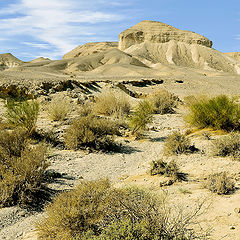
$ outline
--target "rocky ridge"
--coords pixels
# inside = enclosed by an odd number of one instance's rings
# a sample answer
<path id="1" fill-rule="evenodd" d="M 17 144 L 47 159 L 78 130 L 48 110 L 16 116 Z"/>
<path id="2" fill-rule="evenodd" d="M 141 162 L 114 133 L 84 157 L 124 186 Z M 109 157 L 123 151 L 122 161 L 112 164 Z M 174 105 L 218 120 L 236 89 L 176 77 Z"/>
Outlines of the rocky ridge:
<path id="1" fill-rule="evenodd" d="M 151 21 L 143 21 L 119 34 L 119 50 L 125 50 L 133 45 L 142 43 L 148 41 L 154 43 L 164 43 L 168 42 L 172 40 L 180 42 L 184 42 L 190 44 L 196 44 L 205 46 L 211 48 L 212 46 L 212 41 L 211 41 L 205 37 L 193 32 L 178 29 L 167 24 L 161 22 Z"/>
<path id="2" fill-rule="evenodd" d="M 89 43 L 82 45 L 79 46 L 74 49 L 63 56 L 63 59 L 69 59 L 78 57 L 83 56 L 87 56 L 92 54 L 101 52 L 118 47 L 118 42 L 92 42 L 94 43 Z"/>

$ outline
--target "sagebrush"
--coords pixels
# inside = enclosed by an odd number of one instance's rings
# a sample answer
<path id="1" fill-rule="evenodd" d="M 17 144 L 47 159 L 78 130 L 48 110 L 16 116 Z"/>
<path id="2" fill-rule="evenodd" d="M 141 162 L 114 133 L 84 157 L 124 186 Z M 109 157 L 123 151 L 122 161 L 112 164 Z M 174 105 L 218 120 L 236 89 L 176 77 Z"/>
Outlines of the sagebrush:
<path id="1" fill-rule="evenodd" d="M 182 180 L 182 178 L 183 174 L 180 171 L 179 167 L 175 161 L 166 162 L 161 159 L 160 159 L 156 161 L 152 161 L 150 164 L 150 168 L 149 171 L 150 175 L 154 176 L 155 175 L 163 175 L 167 177 L 171 177 L 175 180 Z"/>
<path id="2" fill-rule="evenodd" d="M 191 143 L 188 137 L 178 131 L 175 131 L 167 137 L 164 144 L 164 148 L 163 150 L 165 155 L 176 155 L 185 153 L 189 153 L 195 151 L 196 149 Z"/>
<path id="3" fill-rule="evenodd" d="M 131 108 L 131 106 L 128 100 L 125 95 L 121 94 L 117 94 L 111 91 L 105 93 L 103 93 L 99 95 L 96 99 L 96 103 L 94 105 L 94 111 L 98 114 L 106 115 L 109 116 L 113 116 L 118 118 L 126 116 L 128 116 L 130 112 Z"/>
<path id="4" fill-rule="evenodd" d="M 73 122 L 66 131 L 65 137 L 64 138 L 67 148 L 72 149 L 79 149 L 89 147 L 94 149 L 105 150 L 114 150 L 116 147 L 113 136 L 119 133 L 118 129 L 118 125 L 114 122 L 108 119 L 102 118 L 97 117 L 92 115 L 87 115 L 89 116 L 84 116 L 80 117 Z"/>
<path id="5" fill-rule="evenodd" d="M 17 203 L 20 204 L 29 204 L 33 203 L 36 199 L 36 193 L 41 189 L 42 185 L 43 176 L 46 169 L 49 165 L 46 158 L 46 147 L 42 145 L 35 146 L 31 146 L 26 138 L 26 132 L 17 129 L 13 131 L 1 131 L 0 134 L 0 207 L 13 205 Z"/>
<path id="6" fill-rule="evenodd" d="M 223 137 L 221 137 L 219 138 L 214 141 L 213 142 L 212 151 L 213 149 L 213 154 L 216 156 L 222 156 L 224 157 L 229 156 L 236 160 L 239 160 L 240 162 L 240 133 L 235 133 L 233 132 L 228 135 Z"/>
<path id="7" fill-rule="evenodd" d="M 171 210 L 166 201 L 166 197 L 159 197 L 147 191 L 135 187 L 131 187 L 120 189 L 113 188 L 108 180 L 97 180 L 99 181 L 82 182 L 73 190 L 64 193 L 55 198 L 53 202 L 46 209 L 46 217 L 37 224 L 38 235 L 40 239 L 66 240 L 73 239 L 83 239 L 87 240 L 94 239 L 109 239 L 150 240 L 154 239 L 158 240 L 179 239 L 202 239 L 196 234 L 192 228 L 192 224 L 195 218 L 199 215 L 202 204 L 191 212 L 175 211 Z"/>
<path id="8" fill-rule="evenodd" d="M 220 172 L 222 173 L 216 173 L 209 175 L 207 181 L 205 182 L 204 187 L 208 189 L 212 192 L 221 195 L 232 193 L 235 189 L 235 184 L 231 177 L 225 172 Z"/>
<path id="9" fill-rule="evenodd" d="M 153 109 L 154 113 L 163 114 L 173 113 L 175 112 L 174 108 L 176 108 L 179 100 L 178 97 L 164 89 L 159 89 L 151 94 L 148 98 L 151 103 L 152 101 L 153 107 Z"/>

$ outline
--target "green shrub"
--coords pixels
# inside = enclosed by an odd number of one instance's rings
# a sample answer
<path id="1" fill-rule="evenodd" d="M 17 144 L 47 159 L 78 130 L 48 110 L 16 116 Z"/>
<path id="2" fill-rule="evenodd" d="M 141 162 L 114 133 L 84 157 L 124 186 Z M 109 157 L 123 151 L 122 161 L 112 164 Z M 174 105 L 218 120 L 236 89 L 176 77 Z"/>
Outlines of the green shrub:
<path id="1" fill-rule="evenodd" d="M 21 130 L 15 130 L 10 132 L 6 131 L 1 131 L 0 136 L 0 207 L 13 205 L 17 203 L 24 204 L 28 204 L 33 203 L 36 199 L 36 193 L 41 189 L 42 185 L 43 174 L 48 166 L 49 166 L 46 160 L 46 148 L 43 146 L 37 146 L 33 147 L 29 145 L 23 134 L 27 135 Z"/>
<path id="2" fill-rule="evenodd" d="M 51 119 L 51 120 L 56 121 L 62 121 L 67 117 L 70 112 L 71 108 L 70 100 L 68 98 L 61 96 L 56 96 L 55 99 L 54 97 L 48 106 L 47 109 L 48 114 Z"/>
<path id="3" fill-rule="evenodd" d="M 147 125 L 147 124 L 151 123 L 153 118 L 152 113 L 153 115 L 153 109 L 152 105 L 149 101 L 143 100 L 138 103 L 136 110 L 129 119 L 129 125 L 132 130 L 132 132 L 133 134 L 138 133 L 140 133 L 146 129 Z"/>
<path id="4" fill-rule="evenodd" d="M 154 107 L 154 113 L 164 114 L 173 113 L 176 111 L 173 109 L 177 107 L 178 99 L 175 95 L 163 89 L 160 89 L 155 92 L 151 94 L 148 98 L 151 103 L 152 101 L 152 103 Z"/>
<path id="5" fill-rule="evenodd" d="M 167 138 L 164 145 L 164 149 L 163 150 L 166 155 L 176 155 L 180 154 L 187 153 L 191 152 L 195 150 L 195 147 L 192 145 L 191 144 L 190 140 L 183 134 L 177 131 L 176 131 L 167 137 Z"/>
<path id="6" fill-rule="evenodd" d="M 17 102 L 18 101 L 9 100 L 6 105 L 7 109 L 7 118 L 10 124 L 14 126 L 15 127 L 20 127 L 26 130 L 28 134 L 31 134 L 35 129 L 39 111 L 39 104 L 37 101 L 33 100 Z"/>
<path id="7" fill-rule="evenodd" d="M 224 156 L 222 157 L 230 156 L 234 159 L 236 160 L 240 160 L 240 133 L 231 133 L 230 135 L 222 137 L 218 139 L 213 142 L 213 151 L 214 155 L 219 156 Z"/>
<path id="8" fill-rule="evenodd" d="M 64 193 L 55 198 L 53 202 L 46 209 L 46 217 L 37 224 L 38 235 L 40 239 L 64 240 L 75 239 L 111 239 L 150 240 L 154 239 L 158 240 L 177 239 L 193 239 L 197 236 L 190 226 L 194 219 L 198 214 L 201 206 L 190 213 L 178 212 L 174 213 L 167 205 L 165 196 L 160 198 L 144 190 L 133 187 L 122 189 L 116 189 L 111 186 L 107 180 L 97 180 L 99 181 L 82 182 L 73 190 Z"/>
<path id="9" fill-rule="evenodd" d="M 119 118 L 129 115 L 131 107 L 129 102 L 125 96 L 124 95 L 116 94 L 112 93 L 114 92 L 108 92 L 100 94 L 96 99 L 96 102 L 94 106 L 94 110 L 97 114 L 101 114 L 109 116 L 113 116 Z"/>
<path id="10" fill-rule="evenodd" d="M 107 150 L 113 150 L 116 146 L 112 136 L 118 134 L 118 128 L 116 124 L 108 119 L 99 118 L 92 115 L 80 117 L 73 122 L 67 130 L 64 138 L 67 148 L 72 149 L 79 149 L 89 147 L 96 149 Z"/>
<path id="11" fill-rule="evenodd" d="M 228 194 L 234 191 L 235 187 L 235 185 L 231 178 L 231 177 L 228 176 L 226 172 L 220 172 L 222 173 L 218 173 L 212 174 L 208 176 L 208 180 L 205 182 L 204 187 L 210 190 L 211 192 L 216 193 L 220 195 Z"/>
<path id="12" fill-rule="evenodd" d="M 220 129 L 229 131 L 234 130 L 240 130 L 240 104 L 236 103 L 234 100 L 224 95 L 220 95 L 211 99 L 206 98 L 202 98 L 202 99 L 194 103 L 190 107 L 190 113 L 187 119 L 193 125 L 202 128 L 210 127 L 214 129 Z"/>

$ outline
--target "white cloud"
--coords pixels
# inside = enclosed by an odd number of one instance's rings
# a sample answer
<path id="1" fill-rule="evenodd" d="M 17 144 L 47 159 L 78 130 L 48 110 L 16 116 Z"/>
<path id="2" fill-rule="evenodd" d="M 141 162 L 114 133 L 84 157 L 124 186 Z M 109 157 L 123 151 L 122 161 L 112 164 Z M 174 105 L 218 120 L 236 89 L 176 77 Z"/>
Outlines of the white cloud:
<path id="1" fill-rule="evenodd" d="M 27 42 L 23 42 L 23 44 L 31 47 L 45 49 L 49 49 L 51 46 L 48 44 L 37 43 Z"/>
<path id="2" fill-rule="evenodd" d="M 118 21 L 122 19 L 121 15 L 103 11 L 102 8 L 107 5 L 110 1 L 102 0 L 42 0 L 38 1 L 28 0 L 20 0 L 15 4 L 11 4 L 6 8 L 0 10 L 0 29 L 2 36 L 10 39 L 20 35 L 26 40 L 21 43 L 34 47 L 38 47 L 42 49 L 47 49 L 49 45 L 55 48 L 53 51 L 58 52 L 58 56 L 62 55 L 75 47 L 86 38 L 93 36 L 98 33 L 99 29 L 94 28 L 94 24 L 106 22 Z M 29 43 L 28 38 L 35 39 L 37 43 Z M 119 1 L 113 1 L 112 4 L 119 4 Z"/>

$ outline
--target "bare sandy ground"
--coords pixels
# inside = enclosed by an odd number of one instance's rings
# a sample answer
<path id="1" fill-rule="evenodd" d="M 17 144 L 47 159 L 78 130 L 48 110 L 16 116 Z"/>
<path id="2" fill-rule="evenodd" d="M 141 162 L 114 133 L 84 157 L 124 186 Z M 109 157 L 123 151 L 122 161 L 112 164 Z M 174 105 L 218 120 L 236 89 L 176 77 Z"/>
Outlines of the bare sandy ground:
<path id="1" fill-rule="evenodd" d="M 210 226 L 211 230 L 210 239 L 215 240 L 222 239 L 235 240 L 240 239 L 240 216 L 235 209 L 240 208 L 240 193 L 238 187 L 232 195 L 220 196 L 211 193 L 202 187 L 205 178 L 212 173 L 226 171 L 230 174 L 236 183 L 236 186 L 240 187 L 240 162 L 234 161 L 229 158 L 212 157 L 211 152 L 211 143 L 219 136 L 212 131 L 210 140 L 206 140 L 200 130 L 190 135 L 191 140 L 200 151 L 196 153 L 174 157 L 183 172 L 188 174 L 188 181 L 175 183 L 171 186 L 160 187 L 160 183 L 167 180 L 162 177 L 152 177 L 147 174 L 149 163 L 162 157 L 169 162 L 172 158 L 163 157 L 162 150 L 166 136 L 176 130 L 185 131 L 189 128 L 184 120 L 186 109 L 184 105 L 180 105 L 175 114 L 159 115 L 154 115 L 154 122 L 150 125 L 145 138 L 141 140 L 135 140 L 131 138 L 117 138 L 116 140 L 122 143 L 122 151 L 118 153 L 102 153 L 64 150 L 56 148 L 51 148 L 49 159 L 51 163 L 50 169 L 54 170 L 63 176 L 48 185 L 50 189 L 57 190 L 71 189 L 80 181 L 97 179 L 107 177 L 117 186 L 132 184 L 143 186 L 155 192 L 161 192 L 163 189 L 168 191 L 170 202 L 174 203 L 178 202 L 182 206 L 187 207 L 193 205 L 200 199 L 205 199 L 210 205 L 206 211 L 199 219 L 199 220 L 204 229 Z M 183 100 L 185 96 L 197 94 L 217 95 L 222 93 L 230 95 L 239 95 L 239 76 L 228 76 L 227 78 L 222 74 L 217 74 L 211 78 L 206 76 L 202 77 L 187 76 L 184 78 L 165 78 L 162 84 L 151 85 L 143 87 L 134 86 L 130 83 L 137 78 L 123 79 L 114 79 L 110 82 L 104 80 L 108 79 L 99 79 L 97 90 L 92 91 L 89 95 L 96 95 L 109 89 L 115 89 L 115 91 L 121 92 L 115 83 L 127 80 L 131 82 L 126 84 L 127 88 L 135 92 L 141 92 L 147 94 L 159 88 L 164 88 L 176 94 Z M 36 239 L 34 222 L 44 216 L 44 212 L 29 212 L 28 210 L 17 207 L 0 209 L 0 239 L 6 240 L 21 239 Z M 37 125 L 39 129 L 52 129 L 58 132 L 59 136 L 63 136 L 64 131 L 73 118 L 77 116 L 77 111 L 73 112 L 68 120 L 62 123 L 55 122 L 51 122 L 42 108 Z M 47 103 L 47 99 L 53 97 L 51 93 L 39 98 L 43 105 Z M 128 96 L 133 103 L 136 103 L 137 99 Z M 72 96 L 70 91 L 67 90 L 63 93 Z M 3 115 L 3 100 L 0 107 Z M 187 190 L 188 194 L 184 194 L 181 189 Z M 184 82 L 175 82 L 180 79 Z M 73 98 L 74 106 L 77 108 Z M 83 79 L 78 79 L 78 81 L 83 81 Z"/>

